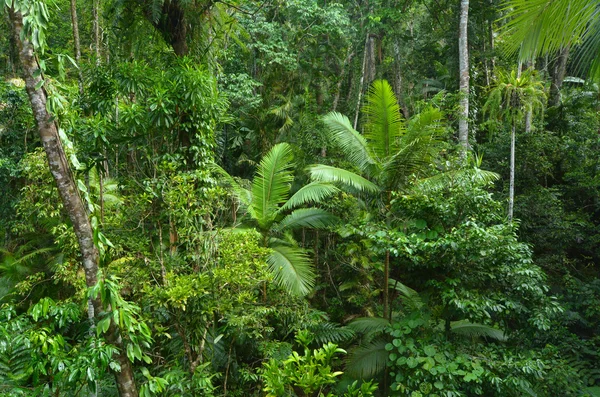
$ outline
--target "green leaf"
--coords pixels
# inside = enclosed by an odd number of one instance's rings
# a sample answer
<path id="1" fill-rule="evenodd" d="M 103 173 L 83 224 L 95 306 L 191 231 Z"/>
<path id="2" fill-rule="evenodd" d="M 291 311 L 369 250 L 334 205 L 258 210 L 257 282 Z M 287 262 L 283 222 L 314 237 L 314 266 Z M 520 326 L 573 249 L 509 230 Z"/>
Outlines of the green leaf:
<path id="1" fill-rule="evenodd" d="M 275 282 L 286 289 L 292 295 L 304 296 L 311 292 L 315 281 L 315 275 L 313 270 L 313 266 L 305 252 L 301 248 L 276 245 L 268 247 L 273 250 L 267 259 L 271 271 L 275 277 Z"/>
<path id="2" fill-rule="evenodd" d="M 281 220 L 278 225 L 274 228 L 279 231 L 294 230 L 302 227 L 319 229 L 328 227 L 334 225 L 338 220 L 338 218 L 330 213 L 324 210 L 316 208 L 302 208 L 294 211 Z"/>
<path id="3" fill-rule="evenodd" d="M 307 168 L 313 180 L 318 181 L 334 183 L 338 183 L 361 192 L 364 191 L 374 193 L 379 192 L 379 187 L 372 182 L 352 172 L 347 170 L 325 165 L 312 165 Z"/>

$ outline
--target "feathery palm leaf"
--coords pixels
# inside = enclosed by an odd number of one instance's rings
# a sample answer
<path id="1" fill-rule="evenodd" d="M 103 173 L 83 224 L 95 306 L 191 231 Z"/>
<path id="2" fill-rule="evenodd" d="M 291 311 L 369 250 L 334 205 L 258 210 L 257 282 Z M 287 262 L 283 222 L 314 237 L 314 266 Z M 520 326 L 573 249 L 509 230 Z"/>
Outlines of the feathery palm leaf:
<path id="1" fill-rule="evenodd" d="M 367 173 L 371 172 L 372 167 L 376 164 L 370 153 L 366 139 L 352 127 L 350 121 L 346 116 L 336 112 L 331 112 L 323 118 L 324 123 L 332 134 L 332 137 L 335 143 L 342 151 L 349 161 L 356 165 L 361 172 Z"/>
<path id="2" fill-rule="evenodd" d="M 292 161 L 293 157 L 290 145 L 286 143 L 281 143 L 274 146 L 263 158 L 260 163 L 252 185 L 252 198 L 251 207 L 258 223 L 262 227 L 268 227 L 274 220 L 280 206 L 286 202 L 291 186 L 293 179 L 292 169 L 293 165 Z"/>
<path id="3" fill-rule="evenodd" d="M 502 27 L 502 36 L 506 36 L 505 45 L 505 50 L 509 55 L 519 52 L 522 60 L 530 60 L 540 55 L 554 53 L 569 46 L 580 43 L 578 54 L 580 68 L 590 68 L 599 77 L 598 73 L 600 57 L 599 53 L 600 45 L 600 16 L 597 2 L 586 0 L 510 0 L 505 3 L 504 11 L 508 11 L 507 15 L 509 22 Z"/>
<path id="4" fill-rule="evenodd" d="M 411 309 L 416 311 L 421 309 L 424 305 L 423 301 L 421 297 L 418 292 L 402 283 L 396 280 L 389 278 L 389 286 L 402 294 L 403 298 L 403 302 Z"/>
<path id="5" fill-rule="evenodd" d="M 373 156 L 377 158 L 381 161 L 387 158 L 398 150 L 399 140 L 403 133 L 404 128 L 400 111 L 400 107 L 391 87 L 387 81 L 383 80 L 376 80 L 372 84 L 366 97 L 366 103 L 363 109 L 368 121 L 364 124 L 365 132 L 365 137 L 368 142 L 368 147 Z"/>
<path id="6" fill-rule="evenodd" d="M 315 181 L 306 185 L 301 188 L 291 197 L 287 201 L 281 208 L 280 211 L 285 211 L 291 209 L 310 203 L 318 203 L 340 192 L 340 189 L 329 183 Z"/>
<path id="7" fill-rule="evenodd" d="M 350 351 L 346 364 L 346 373 L 356 378 L 369 379 L 383 372 L 387 364 L 389 352 L 385 348 L 387 341 L 383 338 L 378 338 L 370 343 L 358 347 Z"/>
<path id="8" fill-rule="evenodd" d="M 361 333 L 372 333 L 370 332 L 380 333 L 384 331 L 384 330 L 391 325 L 389 320 L 379 317 L 361 317 L 355 319 L 349 323 L 348 322 L 348 327 L 356 332 Z"/>
<path id="9" fill-rule="evenodd" d="M 334 183 L 339 183 L 346 186 L 361 192 L 365 191 L 374 193 L 379 191 L 379 187 L 375 184 L 367 179 L 353 172 L 343 169 L 325 165 L 317 164 L 308 167 L 308 170 L 313 180 Z"/>
<path id="10" fill-rule="evenodd" d="M 337 222 L 338 218 L 324 210 L 316 208 L 302 208 L 294 211 L 282 219 L 275 227 L 276 230 L 282 232 L 304 227 L 309 228 L 317 228 L 315 229 L 325 228 L 330 226 Z"/>
<path id="11" fill-rule="evenodd" d="M 272 251 L 267 260 L 271 271 L 275 277 L 274 281 L 279 285 L 287 289 L 292 295 L 303 296 L 307 294 L 312 290 L 315 280 L 315 276 L 310 261 L 305 252 L 301 248 L 278 245 L 269 245 Z"/>
<path id="12" fill-rule="evenodd" d="M 451 322 L 450 327 L 451 331 L 459 335 L 470 337 L 485 337 L 499 341 L 506 341 L 507 339 L 503 331 L 493 327 L 482 324 L 476 323 L 472 323 L 466 320 L 459 321 Z"/>
<path id="13" fill-rule="evenodd" d="M 228 186 L 232 189 L 233 193 L 237 198 L 244 206 L 249 207 L 252 201 L 252 195 L 250 191 L 242 187 L 229 173 L 219 166 L 213 163 L 209 165 L 210 170 L 221 177 Z"/>

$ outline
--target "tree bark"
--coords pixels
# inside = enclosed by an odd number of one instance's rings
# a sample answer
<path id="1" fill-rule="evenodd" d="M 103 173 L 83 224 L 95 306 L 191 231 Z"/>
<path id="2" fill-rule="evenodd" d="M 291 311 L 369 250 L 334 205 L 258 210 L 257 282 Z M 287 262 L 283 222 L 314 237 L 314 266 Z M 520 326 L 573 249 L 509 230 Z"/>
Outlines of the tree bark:
<path id="1" fill-rule="evenodd" d="M 461 147 L 462 156 L 464 157 L 469 147 L 468 134 L 469 98 L 469 68 L 467 28 L 468 22 L 469 0 L 460 0 L 460 7 L 459 42 L 459 70 L 460 76 L 459 87 L 460 99 L 459 103 L 460 107 L 459 122 L 459 143 Z"/>
<path id="2" fill-rule="evenodd" d="M 91 287 L 97 283 L 99 256 L 97 248 L 94 244 L 92 227 L 85 207 L 79 193 L 63 148 L 61 142 L 56 124 L 46 108 L 47 96 L 41 84 L 42 78 L 37 60 L 32 45 L 27 38 L 22 38 L 23 21 L 22 14 L 13 9 L 9 9 L 9 15 L 14 29 L 15 39 L 18 47 L 20 60 L 33 113 L 47 158 L 50 170 L 54 178 L 64 207 L 72 223 L 78 242 L 87 286 Z M 118 347 L 120 352 L 115 357 L 121 366 L 121 371 L 114 373 L 120 397 L 137 397 L 138 393 L 134 380 L 132 370 L 116 326 L 112 325 L 106 336 L 108 342 Z M 90 308 L 90 314 L 99 314 L 102 308 L 100 300 L 94 299 Z"/>
<path id="3" fill-rule="evenodd" d="M 81 53 L 79 32 L 77 12 L 76 7 L 76 0 L 70 0 L 70 8 L 72 23 L 72 27 L 74 43 L 74 52 L 75 60 L 77 64 L 78 68 L 78 81 L 79 91 L 80 95 L 83 95 L 83 77 L 82 72 L 80 66 Z"/>
<path id="4" fill-rule="evenodd" d="M 515 172 L 515 157 L 516 125 L 516 121 L 513 116 L 511 131 L 510 159 L 510 165 L 509 188 L 509 194 L 508 215 L 508 219 L 510 223 L 513 219 L 514 199 L 514 194 Z"/>
<path id="5" fill-rule="evenodd" d="M 100 0 L 93 0 L 92 10 L 93 18 L 93 29 L 94 47 L 94 51 L 96 59 L 96 65 L 99 65 L 101 60 L 100 55 L 100 25 L 99 16 Z"/>
<path id="6" fill-rule="evenodd" d="M 560 105 L 560 90 L 566 74 L 566 68 L 569 55 L 570 51 L 570 45 L 568 45 L 559 51 L 558 57 L 553 68 L 551 88 L 550 91 L 550 97 L 549 101 L 551 106 L 556 106 Z"/>
<path id="7" fill-rule="evenodd" d="M 362 67 L 361 74 L 360 82 L 359 83 L 358 96 L 355 113 L 353 128 L 356 129 L 357 127 L 360 105 L 362 97 L 362 93 L 364 85 L 365 77 L 365 70 L 367 62 L 368 48 L 370 34 L 367 31 L 365 42 Z"/>

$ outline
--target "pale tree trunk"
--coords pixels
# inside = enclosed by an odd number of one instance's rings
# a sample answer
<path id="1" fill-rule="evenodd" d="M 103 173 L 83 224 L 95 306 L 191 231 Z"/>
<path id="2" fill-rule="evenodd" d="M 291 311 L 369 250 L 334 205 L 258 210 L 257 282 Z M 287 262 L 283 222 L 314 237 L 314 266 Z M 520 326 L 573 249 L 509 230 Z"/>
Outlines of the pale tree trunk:
<path id="1" fill-rule="evenodd" d="M 513 116 L 511 131 L 510 159 L 510 165 L 509 188 L 509 194 L 508 215 L 508 219 L 510 223 L 513 219 L 514 199 L 514 194 L 515 172 L 515 152 L 516 130 L 516 121 Z"/>
<path id="2" fill-rule="evenodd" d="M 530 109 L 526 112 L 524 120 L 525 128 L 525 133 L 530 133 L 532 129 L 533 111 L 534 110 Z M 534 61 L 527 61 L 526 64 L 527 69 L 534 67 Z"/>
<path id="3" fill-rule="evenodd" d="M 50 170 L 54 178 L 64 207 L 71 221 L 80 249 L 87 287 L 94 286 L 97 282 L 99 256 L 98 251 L 93 241 L 93 232 L 87 212 L 80 196 L 60 139 L 57 126 L 53 119 L 46 109 L 47 96 L 41 85 L 42 79 L 39 66 L 31 44 L 26 38 L 22 39 L 23 19 L 21 13 L 9 8 L 9 16 L 14 27 L 14 34 L 25 79 L 27 91 L 40 136 L 47 158 Z M 130 363 L 127 357 L 117 328 L 112 324 L 106 336 L 108 342 L 118 347 L 120 352 L 114 357 L 121 367 L 121 371 L 114 373 L 120 397 L 137 397 L 138 395 Z M 89 308 L 91 317 L 102 311 L 101 302 L 95 298 Z"/>
<path id="4" fill-rule="evenodd" d="M 467 30 L 468 22 L 469 0 L 460 0 L 460 7 L 459 42 L 459 70 L 460 76 L 459 85 L 460 99 L 459 103 L 460 107 L 459 122 L 459 143 L 461 147 L 462 156 L 464 157 L 469 147 L 468 135 L 469 97 L 469 69 L 468 46 Z"/>
<path id="5" fill-rule="evenodd" d="M 71 13 L 72 25 L 74 44 L 74 50 L 75 60 L 77 64 L 78 68 L 78 81 L 79 91 L 80 95 L 83 95 L 83 77 L 80 65 L 81 54 L 78 21 L 76 6 L 76 0 L 70 0 L 70 9 Z"/>
<path id="6" fill-rule="evenodd" d="M 94 47 L 94 51 L 96 59 L 96 65 L 99 65 L 101 61 L 100 52 L 100 25 L 99 16 L 100 0 L 93 0 L 92 12 L 93 16 L 93 31 Z"/>
<path id="7" fill-rule="evenodd" d="M 361 74 L 358 91 L 358 97 L 357 101 L 354 121 L 353 128 L 356 129 L 357 127 L 359 113 L 362 97 L 362 93 L 364 85 L 365 76 L 365 72 L 367 61 L 368 50 L 369 38 L 369 34 L 367 31 L 365 42 L 362 67 Z"/>

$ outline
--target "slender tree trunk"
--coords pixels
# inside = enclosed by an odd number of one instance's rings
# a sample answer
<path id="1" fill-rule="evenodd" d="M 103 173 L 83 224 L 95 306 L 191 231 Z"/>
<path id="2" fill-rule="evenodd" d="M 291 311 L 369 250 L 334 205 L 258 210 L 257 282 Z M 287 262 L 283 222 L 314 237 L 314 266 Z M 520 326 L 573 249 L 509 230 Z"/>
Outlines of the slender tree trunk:
<path id="1" fill-rule="evenodd" d="M 394 90 L 401 108 L 404 117 L 408 120 L 410 116 L 407 105 L 404 100 L 403 85 L 403 81 L 402 70 L 400 64 L 400 42 L 396 39 L 393 46 L 394 50 L 394 61 L 395 65 L 394 82 Z"/>
<path id="2" fill-rule="evenodd" d="M 566 74 L 566 68 L 569 55 L 570 51 L 570 45 L 568 45 L 559 51 L 558 57 L 555 63 L 554 68 L 552 75 L 552 80 L 550 92 L 550 97 L 549 101 L 551 106 L 556 106 L 560 105 L 560 90 Z"/>
<path id="3" fill-rule="evenodd" d="M 514 194 L 515 172 L 515 157 L 516 125 L 516 121 L 514 117 L 513 117 L 511 129 L 511 134 L 510 157 L 510 165 L 509 188 L 509 194 L 508 215 L 508 219 L 510 223 L 513 219 L 514 199 Z"/>
<path id="4" fill-rule="evenodd" d="M 93 29 L 94 47 L 94 51 L 96 59 L 96 65 L 99 65 L 101 60 L 100 55 L 100 25 L 99 16 L 100 0 L 93 0 L 92 12 L 93 16 Z"/>
<path id="5" fill-rule="evenodd" d="M 459 103 L 460 107 L 459 124 L 459 143 L 461 147 L 462 156 L 464 157 L 469 147 L 468 135 L 469 97 L 469 68 L 467 28 L 468 22 L 469 0 L 460 0 L 460 7 L 459 42 L 459 67 L 460 79 L 459 83 L 460 99 Z"/>
<path id="6" fill-rule="evenodd" d="M 530 133 L 532 129 L 533 111 L 534 110 L 530 109 L 526 112 L 524 121 L 525 127 L 525 133 Z M 529 60 L 526 64 L 527 69 L 534 67 L 534 62 Z"/>
<path id="7" fill-rule="evenodd" d="M 78 81 L 79 91 L 80 95 L 83 95 L 83 77 L 80 65 L 81 55 L 80 42 L 78 22 L 77 12 L 76 5 L 76 0 L 70 0 L 70 9 L 71 13 L 72 25 L 74 44 L 74 50 L 75 60 L 77 64 L 78 68 Z"/>
<path id="8" fill-rule="evenodd" d="M 361 74 L 358 91 L 358 97 L 357 101 L 354 121 L 353 128 L 356 129 L 357 127 L 360 105 L 362 97 L 362 93 L 364 85 L 365 77 L 365 72 L 367 61 L 369 38 L 370 35 L 367 31 L 365 42 L 362 67 Z"/>
<path id="9" fill-rule="evenodd" d="M 14 27 L 15 38 L 18 48 L 26 84 L 26 88 L 39 132 L 41 141 L 47 156 L 49 167 L 57 186 L 64 207 L 73 225 L 74 231 L 78 241 L 87 286 L 91 287 L 97 283 L 97 279 L 99 256 L 98 251 L 93 241 L 93 231 L 84 205 L 80 196 L 60 139 L 57 126 L 53 119 L 46 109 L 47 95 L 41 85 L 42 81 L 39 65 L 33 51 L 33 46 L 26 37 L 22 39 L 23 19 L 21 13 L 9 8 L 9 15 Z M 121 366 L 121 371 L 114 373 L 120 397 L 137 397 L 138 395 L 130 363 L 123 348 L 121 339 L 115 326 L 112 324 L 106 336 L 108 342 L 118 347 L 121 353 L 117 354 L 115 358 Z M 100 301 L 95 298 L 90 306 L 90 315 L 95 315 L 102 310 Z"/>
<path id="10" fill-rule="evenodd" d="M 347 65 L 351 65 L 350 64 L 354 55 L 354 52 L 352 52 L 350 46 L 348 49 L 348 53 L 347 57 L 346 57 L 341 69 L 340 77 L 336 86 L 336 91 L 335 96 L 333 102 L 332 110 L 336 112 L 337 108 L 341 91 L 341 87 L 344 80 L 345 72 Z"/>

